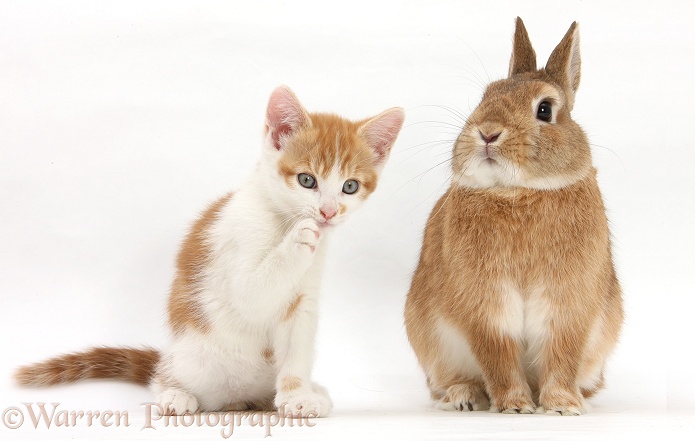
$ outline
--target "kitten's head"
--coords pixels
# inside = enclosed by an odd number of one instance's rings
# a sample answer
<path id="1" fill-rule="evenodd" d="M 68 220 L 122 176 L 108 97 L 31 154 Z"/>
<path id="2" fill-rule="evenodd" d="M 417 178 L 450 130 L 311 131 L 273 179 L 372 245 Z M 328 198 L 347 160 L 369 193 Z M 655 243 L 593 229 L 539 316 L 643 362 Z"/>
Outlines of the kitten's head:
<path id="1" fill-rule="evenodd" d="M 353 122 L 332 114 L 308 114 L 289 87 L 281 86 L 272 92 L 267 109 L 264 146 L 261 164 L 270 197 L 276 209 L 288 216 L 298 218 L 310 217 L 322 225 L 334 225 L 343 221 L 346 215 L 361 205 L 376 187 L 379 174 L 386 162 L 404 120 L 404 111 L 399 108 L 390 109 L 372 118 Z"/>

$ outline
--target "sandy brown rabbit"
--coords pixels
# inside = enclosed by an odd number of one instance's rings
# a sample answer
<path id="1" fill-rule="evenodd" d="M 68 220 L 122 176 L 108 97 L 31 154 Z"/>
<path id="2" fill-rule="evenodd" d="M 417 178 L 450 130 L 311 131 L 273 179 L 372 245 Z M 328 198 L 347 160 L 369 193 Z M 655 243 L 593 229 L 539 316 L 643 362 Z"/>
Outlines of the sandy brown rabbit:
<path id="1" fill-rule="evenodd" d="M 621 291 L 613 266 L 607 221 L 586 135 L 570 116 L 580 79 L 579 31 L 575 22 L 552 53 L 545 68 L 537 69 L 535 55 L 522 20 L 517 18 L 508 78 L 491 83 L 465 125 L 453 148 L 453 183 L 434 208 L 428 220 L 420 260 L 406 301 L 405 318 L 408 337 L 426 374 L 428 386 L 438 408 L 513 413 L 545 412 L 550 414 L 577 415 L 586 411 L 585 399 L 603 387 L 605 362 L 617 341 L 623 317 Z"/>

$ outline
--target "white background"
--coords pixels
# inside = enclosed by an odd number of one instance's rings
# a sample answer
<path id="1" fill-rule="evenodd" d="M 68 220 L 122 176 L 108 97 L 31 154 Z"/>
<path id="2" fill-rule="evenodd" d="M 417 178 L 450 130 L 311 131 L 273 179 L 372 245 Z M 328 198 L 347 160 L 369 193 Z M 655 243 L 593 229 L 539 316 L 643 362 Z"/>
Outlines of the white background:
<path id="1" fill-rule="evenodd" d="M 146 388 L 105 381 L 36 390 L 16 388 L 9 379 L 15 366 L 94 345 L 163 345 L 166 338 L 165 303 L 179 241 L 200 210 L 217 197 L 243 183 L 257 161 L 266 100 L 276 85 L 289 84 L 309 111 L 332 111 L 357 120 L 396 105 L 406 108 L 407 120 L 376 194 L 335 234 L 324 283 L 315 377 L 332 392 L 335 413 L 312 428 L 275 428 L 275 439 L 633 439 L 643 436 L 677 440 L 695 432 L 692 332 L 695 261 L 693 254 L 693 75 L 695 64 L 694 15 L 688 2 L 484 1 L 352 2 L 55 2 L 5 1 L 0 2 L 0 305 L 1 321 L 0 410 L 26 402 L 58 402 L 64 410 L 129 410 L 131 428 L 90 427 L 10 430 L 0 424 L 0 438 L 220 438 L 218 428 L 140 430 L 144 413 L 139 404 L 153 399 Z M 465 117 L 479 100 L 483 83 L 506 76 L 515 16 L 523 17 L 542 65 L 574 19 L 580 21 L 583 76 L 573 116 L 588 131 L 612 228 L 616 263 L 624 290 L 626 319 L 621 341 L 607 369 L 607 388 L 591 401 L 594 410 L 582 417 L 563 417 L 446 413 L 432 409 L 421 372 L 408 345 L 402 321 L 403 306 L 428 212 L 447 186 L 450 146 Z M 261 439 L 263 429 L 243 426 L 233 437 Z"/>

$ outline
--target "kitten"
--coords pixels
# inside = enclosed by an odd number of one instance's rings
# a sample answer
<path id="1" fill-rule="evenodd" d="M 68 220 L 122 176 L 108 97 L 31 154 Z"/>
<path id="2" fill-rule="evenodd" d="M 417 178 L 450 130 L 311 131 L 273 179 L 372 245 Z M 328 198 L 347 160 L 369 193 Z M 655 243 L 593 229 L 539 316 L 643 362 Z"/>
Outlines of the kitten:
<path id="1" fill-rule="evenodd" d="M 332 114 L 307 113 L 289 87 L 279 87 L 272 93 L 267 107 L 264 146 L 257 170 L 243 187 L 212 204 L 193 225 L 181 248 L 168 304 L 169 322 L 172 333 L 170 346 L 161 353 L 153 349 L 95 348 L 85 352 L 65 355 L 18 369 L 15 379 L 23 385 L 43 386 L 89 378 L 117 378 L 151 386 L 162 408 L 169 413 L 230 410 L 267 409 L 285 404 L 285 411 L 298 415 L 328 416 L 332 403 L 325 389 L 311 381 L 313 350 L 317 321 L 317 308 L 322 266 L 332 227 L 341 223 L 372 194 L 404 120 L 404 110 L 395 107 L 367 120 L 352 122 Z"/>

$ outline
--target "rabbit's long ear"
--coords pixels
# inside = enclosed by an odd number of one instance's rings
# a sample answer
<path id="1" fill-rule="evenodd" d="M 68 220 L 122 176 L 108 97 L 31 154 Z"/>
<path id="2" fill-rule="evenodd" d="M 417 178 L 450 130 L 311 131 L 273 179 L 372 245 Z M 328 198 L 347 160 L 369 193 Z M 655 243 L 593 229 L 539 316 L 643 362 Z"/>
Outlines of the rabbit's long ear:
<path id="1" fill-rule="evenodd" d="M 551 54 L 545 69 L 548 75 L 563 88 L 568 100 L 568 109 L 572 109 L 575 95 L 579 85 L 581 76 L 581 60 L 579 46 L 579 31 L 578 24 L 574 21 L 561 41 Z"/>
<path id="2" fill-rule="evenodd" d="M 509 77 L 520 73 L 536 71 L 536 55 L 521 17 L 517 17 L 516 22 L 516 28 L 514 36 L 513 49 L 509 69 Z"/>

